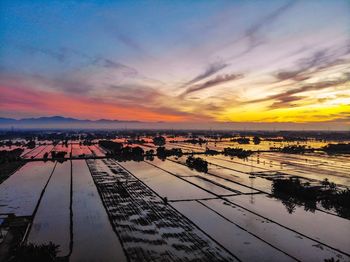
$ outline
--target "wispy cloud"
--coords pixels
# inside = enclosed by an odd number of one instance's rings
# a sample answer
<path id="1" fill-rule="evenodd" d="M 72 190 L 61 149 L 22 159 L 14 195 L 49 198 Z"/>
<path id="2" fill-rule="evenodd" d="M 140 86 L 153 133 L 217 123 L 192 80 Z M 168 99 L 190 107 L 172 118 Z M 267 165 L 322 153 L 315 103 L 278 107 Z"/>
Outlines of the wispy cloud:
<path id="1" fill-rule="evenodd" d="M 200 84 L 194 85 L 191 86 L 184 91 L 181 95 L 182 96 L 205 89 L 221 84 L 235 80 L 242 78 L 244 76 L 241 74 L 226 74 L 224 75 L 219 75 L 212 79 Z"/>
<path id="2" fill-rule="evenodd" d="M 203 73 L 200 74 L 184 84 L 183 86 L 187 86 L 193 84 L 210 76 L 218 72 L 228 66 L 229 66 L 229 64 L 222 62 L 214 62 L 216 63 L 209 64 Z"/>
<path id="3" fill-rule="evenodd" d="M 98 55 L 91 55 L 67 47 L 63 47 L 56 49 L 52 49 L 37 47 L 26 45 L 16 45 L 22 51 L 32 55 L 36 55 L 40 54 L 48 57 L 57 61 L 61 63 L 68 63 L 75 60 L 75 61 L 80 60 L 83 62 L 79 69 L 82 69 L 83 67 L 92 65 L 93 66 L 106 68 L 119 70 L 123 70 L 129 74 L 130 76 L 137 75 L 138 71 L 134 68 L 124 64 L 102 56 Z"/>
<path id="4" fill-rule="evenodd" d="M 292 80 L 299 81 L 307 80 L 319 71 L 327 69 L 334 66 L 350 63 L 350 59 L 345 57 L 350 53 L 350 49 L 347 44 L 336 48 L 332 50 L 326 49 L 319 50 L 313 53 L 309 56 L 298 60 L 297 62 L 296 69 L 288 70 L 283 70 L 274 75 L 278 81 Z"/>
<path id="5" fill-rule="evenodd" d="M 131 50 L 136 52 L 140 55 L 147 55 L 146 51 L 138 41 L 133 37 L 131 32 L 126 33 L 127 31 L 121 29 L 121 27 L 110 21 L 105 21 L 104 24 L 104 30 L 114 38 L 116 39 Z"/>
<path id="6" fill-rule="evenodd" d="M 114 61 L 110 59 L 98 56 L 92 59 L 91 60 L 91 65 L 93 65 L 98 67 L 102 67 L 108 69 L 117 70 L 123 73 L 124 76 L 128 77 L 132 77 L 141 76 L 137 69 L 134 68 L 124 64 Z"/>
<path id="7" fill-rule="evenodd" d="M 265 43 L 264 38 L 260 34 L 263 28 L 274 23 L 277 19 L 288 11 L 297 4 L 298 1 L 294 0 L 291 0 L 286 3 L 270 13 L 260 19 L 248 27 L 240 37 L 229 44 L 233 46 L 244 40 L 248 41 L 246 48 L 242 51 L 228 58 L 229 61 L 239 58 L 249 53 L 256 48 L 261 45 Z"/>
<path id="8" fill-rule="evenodd" d="M 187 82 L 181 87 L 184 87 L 194 84 L 208 77 L 213 75 L 226 67 L 230 66 L 230 62 L 247 54 L 259 46 L 265 43 L 264 39 L 260 34 L 262 30 L 267 26 L 272 24 L 277 21 L 277 19 L 288 11 L 297 4 L 298 0 L 291 0 L 286 3 L 264 16 L 246 28 L 243 32 L 240 37 L 239 37 L 228 44 L 232 47 L 238 44 L 241 44 L 242 41 L 247 41 L 247 45 L 244 49 L 237 54 L 228 57 L 219 62 L 209 64 L 205 71 Z M 192 88 L 196 91 L 196 87 L 193 87 L 188 89 L 191 93 Z"/>
<path id="9" fill-rule="evenodd" d="M 24 52 L 34 55 L 35 55 L 39 54 L 47 56 L 54 59 L 55 60 L 62 63 L 66 61 L 67 59 L 67 50 L 63 48 L 56 50 L 39 47 L 37 47 L 26 45 L 18 45 L 17 48 Z"/>
<path id="10" fill-rule="evenodd" d="M 345 73 L 343 77 L 333 80 L 316 82 L 316 83 L 307 84 L 297 88 L 293 88 L 283 92 L 263 98 L 249 101 L 248 103 L 253 103 L 270 101 L 274 102 L 270 106 L 271 109 L 274 109 L 284 107 L 293 106 L 293 102 L 304 99 L 300 94 L 305 92 L 324 89 L 328 88 L 347 83 L 350 79 L 350 73 Z"/>
<path id="11" fill-rule="evenodd" d="M 139 43 L 134 39 L 128 35 L 120 31 L 116 30 L 113 32 L 117 33 L 115 35 L 116 38 L 126 46 L 133 50 L 133 51 L 137 51 L 140 53 L 145 54 L 145 51 Z"/>
<path id="12" fill-rule="evenodd" d="M 296 0 L 290 0 L 285 4 L 268 14 L 261 19 L 260 19 L 255 23 L 248 28 L 245 32 L 245 37 L 251 38 L 253 41 L 251 42 L 254 42 L 254 38 L 255 38 L 257 33 L 265 26 L 270 24 L 274 22 L 282 15 L 294 6 L 297 2 Z"/>

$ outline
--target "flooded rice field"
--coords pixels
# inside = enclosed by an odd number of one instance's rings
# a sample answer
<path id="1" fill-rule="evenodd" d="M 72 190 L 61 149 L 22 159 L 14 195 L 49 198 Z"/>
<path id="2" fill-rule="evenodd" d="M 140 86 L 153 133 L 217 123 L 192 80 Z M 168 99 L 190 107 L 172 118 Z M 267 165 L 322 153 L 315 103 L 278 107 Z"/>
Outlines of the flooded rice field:
<path id="1" fill-rule="evenodd" d="M 28 238 L 28 243 L 43 244 L 51 241 L 60 246 L 60 255 L 65 256 L 69 254 L 70 232 L 70 207 L 71 199 L 70 201 L 71 179 L 71 161 L 67 161 L 63 163 L 57 163 L 54 171 L 40 200 L 39 206 L 34 215 L 34 218 Z"/>
<path id="2" fill-rule="evenodd" d="M 16 216 L 30 216 L 32 215 L 39 200 L 40 196 L 52 173 L 56 164 L 52 162 L 42 163 L 44 162 L 29 162 L 21 168 L 14 174 L 6 180 L 0 185 L 0 214 L 13 214 Z"/>
<path id="3" fill-rule="evenodd" d="M 146 162 L 122 162 L 121 165 L 144 183 L 162 197 L 166 197 L 170 200 L 184 200 L 188 199 L 209 198 L 214 197 L 214 195 L 174 175 L 166 171 L 160 169 Z"/>
<path id="4" fill-rule="evenodd" d="M 93 146 L 89 146 L 89 148 L 94 156 L 102 157 L 105 156 L 106 152 L 100 147 L 97 145 L 91 145 Z"/>
<path id="5" fill-rule="evenodd" d="M 233 205 L 241 207 L 250 212 L 258 214 L 258 215 L 267 219 L 271 222 L 274 222 L 294 231 L 303 234 L 308 237 L 319 241 L 324 244 L 334 248 L 338 248 L 346 253 L 350 253 L 350 240 L 348 236 L 350 233 L 349 220 L 317 210 L 312 212 L 306 211 L 303 207 L 295 206 L 291 206 L 292 209 L 287 209 L 285 205 L 281 201 L 266 195 L 244 195 L 238 196 L 228 197 L 224 199 Z"/>
<path id="6" fill-rule="evenodd" d="M 245 159 L 220 155 L 213 156 L 197 154 L 208 163 L 208 171 L 204 173 L 186 166 L 187 156 L 149 159 L 142 161 L 120 161 L 106 157 L 107 150 L 96 144 L 85 145 L 73 143 L 67 146 L 60 144 L 39 145 L 22 153 L 27 162 L 0 185 L 0 215 L 2 219 L 7 216 L 26 217 L 31 220 L 23 237 L 23 243 L 45 244 L 51 242 L 60 246 L 58 255 L 64 261 L 325 261 L 350 261 L 350 221 L 348 215 L 337 208 L 318 203 L 313 206 L 277 197 L 273 182 L 278 178 L 298 178 L 303 182 L 322 187 L 325 178 L 335 183 L 340 191 L 350 187 L 350 162 L 347 156 L 330 156 L 318 153 L 300 155 L 275 152 L 263 152 L 255 153 Z M 184 153 L 203 151 L 203 147 L 182 142 L 166 143 L 166 148 L 182 148 Z M 63 151 L 72 157 L 61 161 L 41 161 L 45 154 L 52 151 Z M 208 143 L 208 147 L 217 148 L 233 144 L 228 141 L 220 144 Z M 142 145 L 143 150 L 158 149 L 150 144 Z M 265 142 L 259 148 L 266 148 L 272 144 Z"/>
<path id="7" fill-rule="evenodd" d="M 85 145 L 73 144 L 72 145 L 72 156 L 75 157 L 82 156 L 82 155 L 86 156 L 91 155 L 93 154 L 89 148 L 89 147 Z"/>
<path id="8" fill-rule="evenodd" d="M 237 260 L 231 254 L 209 238 L 206 234 L 199 229 L 190 221 L 170 206 L 165 204 L 161 198 L 141 181 L 114 161 L 89 160 L 88 162 L 93 178 L 100 193 L 102 200 L 107 207 L 107 212 L 124 248 L 125 253 L 131 261 L 138 261 L 142 260 L 151 261 L 195 260 L 204 261 L 233 261 Z M 111 169 L 112 173 L 105 172 L 105 164 Z"/>
<path id="9" fill-rule="evenodd" d="M 109 222 L 108 216 L 102 202 L 87 165 L 86 161 L 82 160 L 74 160 L 72 168 L 73 174 L 80 174 L 72 176 L 72 222 L 73 232 L 72 230 L 73 240 L 71 243 L 72 247 L 72 252 L 70 257 L 70 261 L 126 261 L 121 244 L 120 243 L 117 236 L 114 232 L 112 226 Z"/>

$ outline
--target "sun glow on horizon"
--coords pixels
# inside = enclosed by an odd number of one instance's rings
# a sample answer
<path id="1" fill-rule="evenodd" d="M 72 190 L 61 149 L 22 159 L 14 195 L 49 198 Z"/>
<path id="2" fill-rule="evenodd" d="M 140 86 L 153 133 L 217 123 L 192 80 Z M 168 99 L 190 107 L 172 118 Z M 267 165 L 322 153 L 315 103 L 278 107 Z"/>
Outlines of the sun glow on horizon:
<path id="1" fill-rule="evenodd" d="M 16 118 L 55 115 L 93 119 L 112 119 L 146 121 L 189 122 L 285 122 L 308 123 L 327 121 L 349 124 L 350 115 L 350 2 L 341 0 L 327 2 L 311 1 L 305 2 L 299 1 L 243 2 L 205 1 L 183 5 L 167 2 L 151 3 L 140 1 L 138 6 L 124 3 L 88 3 L 82 6 L 78 3 L 65 4 L 60 2 L 53 4 L 44 2 L 39 5 L 14 1 L 3 1 L 2 24 L 0 63 L 0 101 L 1 117 L 12 117 Z M 137 14 L 139 19 L 130 19 Z"/>

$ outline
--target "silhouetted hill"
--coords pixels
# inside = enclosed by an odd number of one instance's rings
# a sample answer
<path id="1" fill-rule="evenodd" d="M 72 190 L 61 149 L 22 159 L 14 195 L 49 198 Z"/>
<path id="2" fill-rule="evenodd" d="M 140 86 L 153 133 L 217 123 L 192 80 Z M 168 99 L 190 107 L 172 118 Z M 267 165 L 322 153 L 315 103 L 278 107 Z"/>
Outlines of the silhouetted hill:
<path id="1" fill-rule="evenodd" d="M 0 130 L 17 129 L 168 129 L 201 130 L 252 130 L 289 131 L 316 131 L 316 130 L 329 132 L 336 131 L 344 131 L 350 129 L 345 123 L 327 122 L 299 123 L 289 122 L 217 122 L 213 121 L 195 122 L 188 122 L 144 121 L 116 120 L 103 119 L 95 120 L 81 119 L 59 116 L 53 116 L 49 117 L 27 118 L 16 119 L 0 117 Z"/>
<path id="2" fill-rule="evenodd" d="M 131 123 L 140 122 L 138 121 L 130 121 L 110 120 L 106 119 L 92 120 L 83 120 L 74 118 L 70 118 L 59 116 L 51 116 L 53 117 L 48 117 L 28 118 L 17 119 L 7 118 L 0 118 L 0 124 L 12 124 L 10 123 L 17 124 L 33 124 L 54 123 L 121 123 L 125 122 L 127 123 Z"/>

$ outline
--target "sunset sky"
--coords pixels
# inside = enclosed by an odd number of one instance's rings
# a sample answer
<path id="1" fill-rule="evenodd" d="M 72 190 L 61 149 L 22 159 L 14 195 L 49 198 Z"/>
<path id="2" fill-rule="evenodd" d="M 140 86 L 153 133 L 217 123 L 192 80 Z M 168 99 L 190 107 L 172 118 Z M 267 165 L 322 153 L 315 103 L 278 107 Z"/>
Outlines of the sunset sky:
<path id="1" fill-rule="evenodd" d="M 119 1 L 32 1 L 1 0 L 0 8 L 0 117 L 20 118 L 58 115 L 86 119 L 107 119 L 182 122 L 293 122 L 326 122 L 349 125 L 350 121 L 350 1 L 327 0 L 293 1 Z"/>

